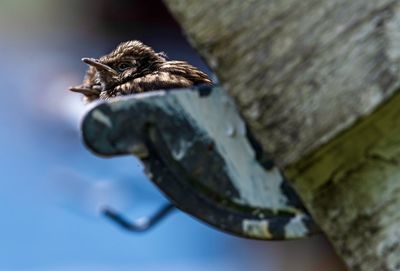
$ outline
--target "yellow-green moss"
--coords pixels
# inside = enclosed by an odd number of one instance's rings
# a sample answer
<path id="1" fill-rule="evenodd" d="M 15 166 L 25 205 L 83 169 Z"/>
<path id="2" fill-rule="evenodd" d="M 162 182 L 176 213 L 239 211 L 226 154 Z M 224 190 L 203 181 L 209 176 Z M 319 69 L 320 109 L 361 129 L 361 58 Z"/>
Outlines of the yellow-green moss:
<path id="1" fill-rule="evenodd" d="M 346 255 L 352 255 L 352 262 L 347 263 L 362 270 L 398 270 L 383 266 L 368 267 L 364 265 L 370 262 L 383 262 L 372 260 L 381 257 L 386 257 L 391 260 L 384 264 L 400 267 L 400 97 L 398 93 L 389 101 L 381 106 L 374 112 L 301 161 L 285 169 L 285 174 L 294 185 L 317 222 L 328 234 L 340 254 L 346 259 Z M 355 261 L 354 254 L 359 254 L 359 259 Z"/>

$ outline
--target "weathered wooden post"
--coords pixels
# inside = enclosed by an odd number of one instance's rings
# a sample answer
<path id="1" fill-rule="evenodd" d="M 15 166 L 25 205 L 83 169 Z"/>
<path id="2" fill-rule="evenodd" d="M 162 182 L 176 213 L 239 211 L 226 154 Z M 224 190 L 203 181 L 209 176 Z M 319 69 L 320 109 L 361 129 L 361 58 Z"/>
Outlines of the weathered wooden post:
<path id="1" fill-rule="evenodd" d="M 198 49 L 219 78 L 223 87 L 234 99 L 242 115 L 265 151 L 270 153 L 292 183 L 313 216 L 351 270 L 400 270 L 400 98 L 396 92 L 400 84 L 400 2 L 392 0 L 319 1 L 311 0 L 234 1 L 226 0 L 196 1 L 164 0 L 167 5 L 187 34 L 194 47 Z"/>

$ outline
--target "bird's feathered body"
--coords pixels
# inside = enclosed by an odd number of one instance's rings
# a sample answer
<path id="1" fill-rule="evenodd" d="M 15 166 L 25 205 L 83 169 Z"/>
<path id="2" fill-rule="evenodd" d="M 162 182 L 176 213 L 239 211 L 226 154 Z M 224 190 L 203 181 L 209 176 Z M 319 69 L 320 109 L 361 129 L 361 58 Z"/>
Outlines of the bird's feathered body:
<path id="1" fill-rule="evenodd" d="M 83 93 L 89 101 L 100 99 L 106 99 L 117 96 L 163 89 L 190 87 L 199 84 L 206 84 L 210 85 L 212 83 L 206 74 L 184 61 L 176 61 L 168 60 L 164 53 L 157 53 L 150 47 L 138 41 L 129 41 L 121 44 L 113 51 L 109 54 L 97 59 L 84 58 L 83 61 L 89 65 L 82 85 L 71 88 L 72 91 Z"/>

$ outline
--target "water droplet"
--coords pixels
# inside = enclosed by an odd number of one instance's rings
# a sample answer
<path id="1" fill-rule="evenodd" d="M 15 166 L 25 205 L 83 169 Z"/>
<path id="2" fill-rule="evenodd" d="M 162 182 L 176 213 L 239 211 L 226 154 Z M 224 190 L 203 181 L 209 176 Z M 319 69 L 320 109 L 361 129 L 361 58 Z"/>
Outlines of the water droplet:
<path id="1" fill-rule="evenodd" d="M 229 125 L 227 128 L 226 132 L 229 137 L 233 137 L 235 134 L 235 129 L 233 125 Z"/>

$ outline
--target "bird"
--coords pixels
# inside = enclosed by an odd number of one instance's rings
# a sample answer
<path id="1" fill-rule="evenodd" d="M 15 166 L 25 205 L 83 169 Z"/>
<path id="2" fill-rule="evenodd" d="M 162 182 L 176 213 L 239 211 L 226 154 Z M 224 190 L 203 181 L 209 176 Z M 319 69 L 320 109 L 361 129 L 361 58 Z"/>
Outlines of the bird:
<path id="1" fill-rule="evenodd" d="M 169 60 L 165 53 L 159 52 L 137 40 L 133 40 L 121 43 L 110 53 L 99 58 L 82 58 L 83 62 L 89 65 L 88 69 L 81 85 L 69 88 L 73 92 L 82 93 L 88 102 L 96 100 L 107 100 L 113 97 L 138 93 L 153 91 L 162 89 L 185 88 L 197 85 L 212 85 L 212 82 L 206 73 L 191 65 L 185 61 Z"/>

